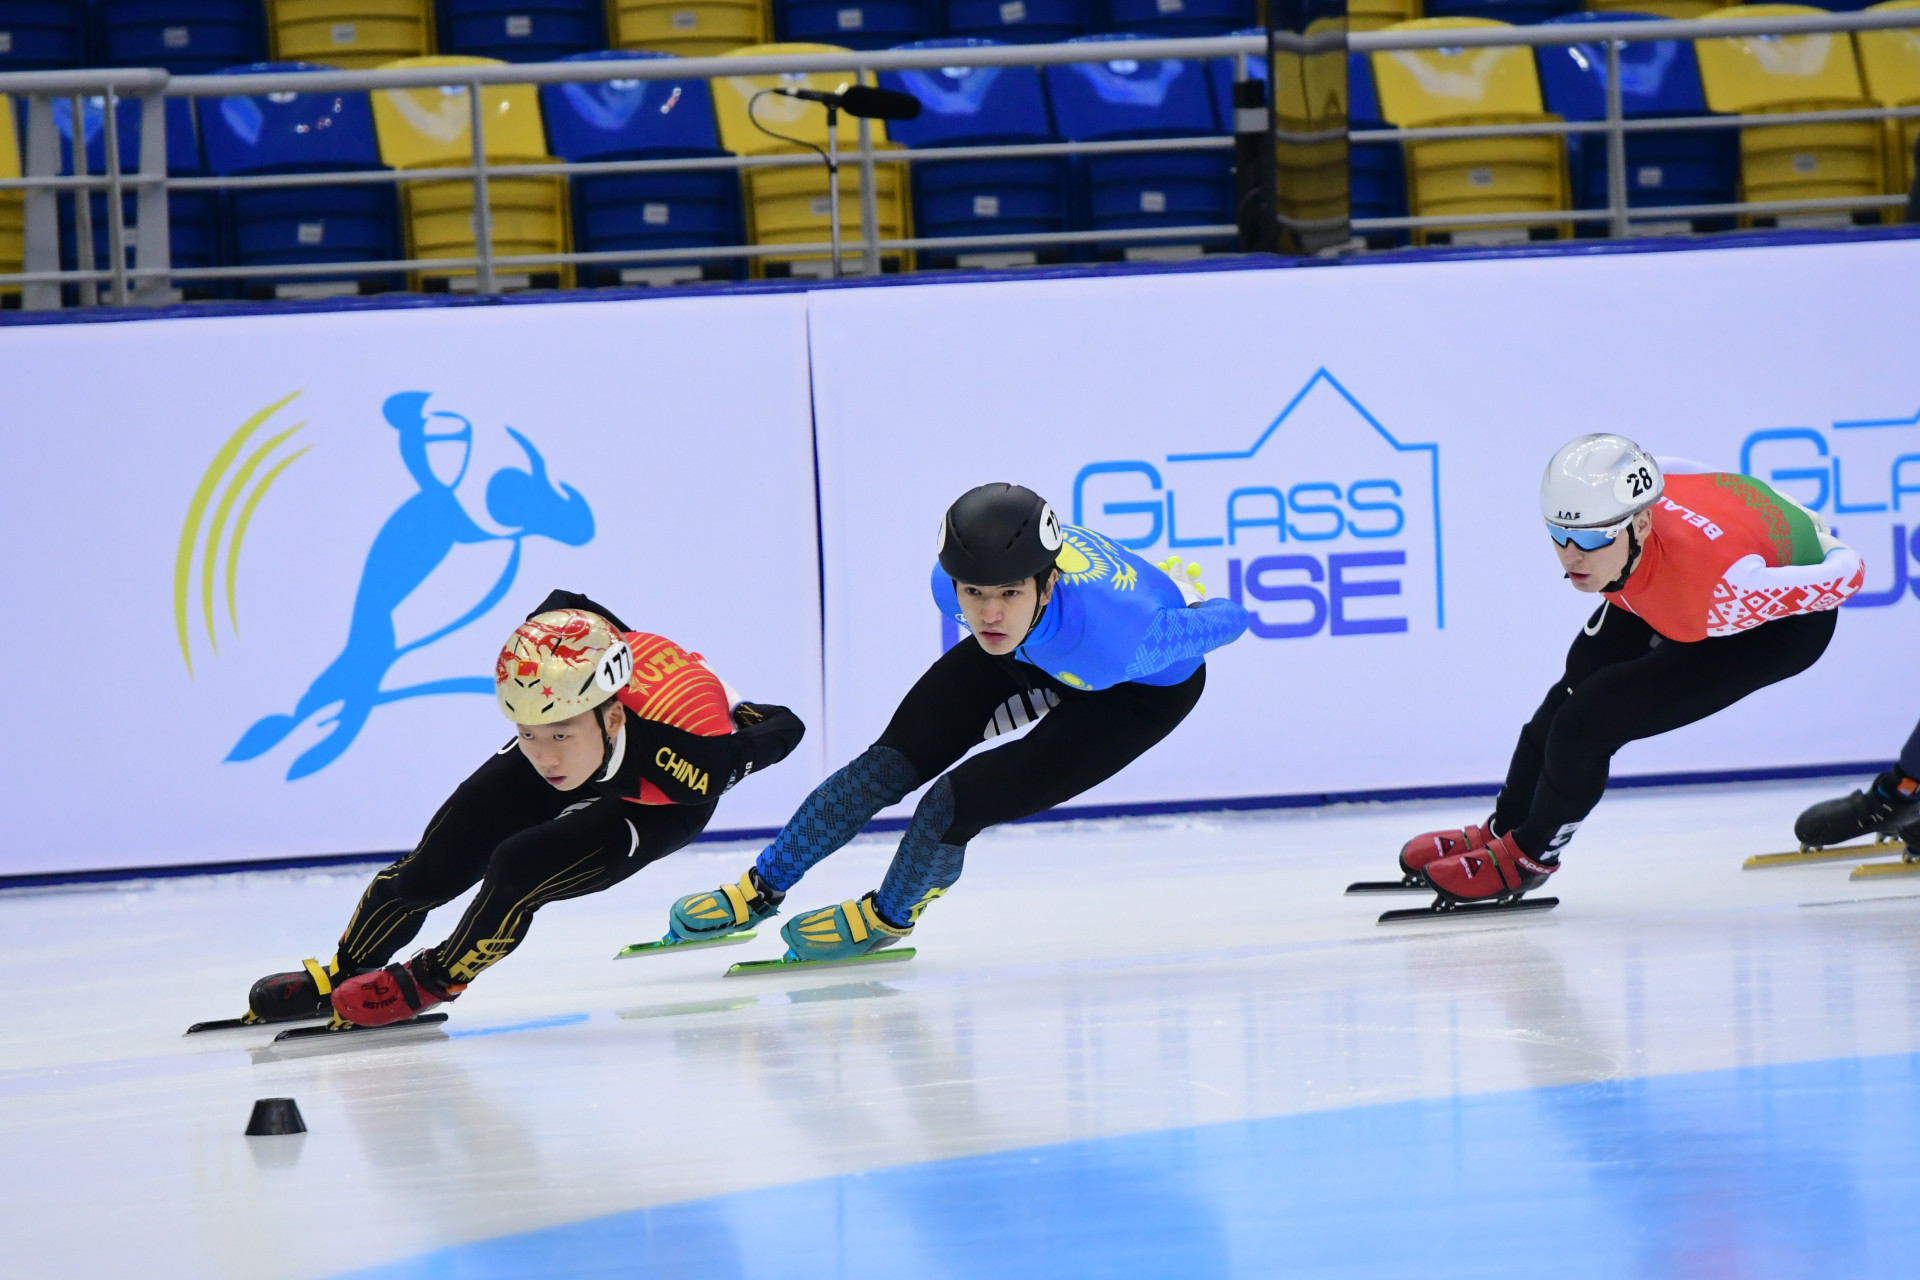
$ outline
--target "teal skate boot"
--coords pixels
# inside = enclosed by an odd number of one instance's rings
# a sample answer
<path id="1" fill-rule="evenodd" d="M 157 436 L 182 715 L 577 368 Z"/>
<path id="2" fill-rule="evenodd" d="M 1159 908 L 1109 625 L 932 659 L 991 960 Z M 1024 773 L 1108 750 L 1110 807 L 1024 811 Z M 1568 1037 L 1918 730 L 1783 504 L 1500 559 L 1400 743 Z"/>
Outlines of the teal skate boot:
<path id="1" fill-rule="evenodd" d="M 736 945 L 754 940 L 753 926 L 777 914 L 784 895 L 773 892 L 751 867 L 737 884 L 726 884 L 715 890 L 681 897 L 670 909 L 669 932 L 658 941 L 632 944 L 621 948 L 614 958 L 621 959 L 703 947 Z"/>
<path id="2" fill-rule="evenodd" d="M 757 870 L 750 868 L 736 884 L 726 884 L 713 891 L 681 897 L 670 910 L 670 937 L 682 942 L 702 942 L 751 929 L 760 922 L 777 915 L 783 895 L 777 894 L 759 878 Z"/>
<path id="3" fill-rule="evenodd" d="M 790 948 L 788 959 L 795 962 L 837 963 L 857 960 L 896 943 L 912 934 L 912 927 L 898 928 L 886 922 L 876 910 L 873 892 L 857 900 L 845 902 L 803 914 L 785 925 L 780 932 Z"/>

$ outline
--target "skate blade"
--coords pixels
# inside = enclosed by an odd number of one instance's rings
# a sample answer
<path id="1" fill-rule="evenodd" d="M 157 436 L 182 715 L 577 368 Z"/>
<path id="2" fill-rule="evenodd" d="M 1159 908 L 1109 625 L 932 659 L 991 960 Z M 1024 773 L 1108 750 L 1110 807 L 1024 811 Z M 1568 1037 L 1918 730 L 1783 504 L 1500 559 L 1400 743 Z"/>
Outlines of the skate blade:
<path id="1" fill-rule="evenodd" d="M 782 958 L 771 960 L 734 963 L 726 972 L 725 977 L 742 976 L 780 972 L 797 972 L 801 970 L 906 961 L 917 955 L 914 947 L 884 949 L 859 956 L 832 960 L 803 960 Z"/>
<path id="2" fill-rule="evenodd" d="M 330 1014 L 317 1014 L 268 1021 L 249 1014 L 240 1017 L 199 1022 L 189 1026 L 184 1034 L 189 1035 L 207 1032 L 278 1026 L 294 1023 L 325 1021 L 329 1019 Z"/>
<path id="3" fill-rule="evenodd" d="M 1425 908 L 1388 911 L 1379 916 L 1377 923 L 1381 925 L 1426 920 L 1457 920 L 1466 918 L 1550 910 L 1559 905 L 1558 897 L 1524 898 L 1505 903 L 1493 902 L 1474 904 L 1449 904 L 1442 898 Z"/>
<path id="4" fill-rule="evenodd" d="M 1849 875 L 1849 880 L 1854 881 L 1890 877 L 1896 877 L 1920 874 L 1920 861 L 1902 860 L 1892 862 L 1863 864 L 1855 867 Z"/>
<path id="5" fill-rule="evenodd" d="M 1751 856 L 1743 864 L 1743 869 L 1755 869 L 1853 860 L 1863 857 L 1889 856 L 1903 853 L 1906 849 L 1905 842 L 1898 839 L 1886 839 L 1863 844 L 1834 846 L 1818 849 Z"/>
<path id="6" fill-rule="evenodd" d="M 280 1033 L 273 1038 L 275 1043 L 326 1037 L 373 1034 L 410 1029 L 446 1022 L 449 1016 L 445 1013 L 427 1013 L 399 1022 L 376 1027 L 349 1026 L 336 1030 L 329 1025 L 288 1030 Z"/>
<path id="7" fill-rule="evenodd" d="M 631 958 L 648 955 L 742 944 L 753 940 L 757 936 L 753 930 L 747 930 L 728 934 L 713 938 L 695 941 L 677 940 L 670 935 L 658 941 L 626 945 L 616 953 L 615 959 Z"/>
<path id="8" fill-rule="evenodd" d="M 1344 891 L 1346 895 L 1360 895 L 1409 892 L 1420 893 L 1432 893 L 1431 885 L 1410 876 L 1397 881 L 1365 881 L 1350 883 Z"/>

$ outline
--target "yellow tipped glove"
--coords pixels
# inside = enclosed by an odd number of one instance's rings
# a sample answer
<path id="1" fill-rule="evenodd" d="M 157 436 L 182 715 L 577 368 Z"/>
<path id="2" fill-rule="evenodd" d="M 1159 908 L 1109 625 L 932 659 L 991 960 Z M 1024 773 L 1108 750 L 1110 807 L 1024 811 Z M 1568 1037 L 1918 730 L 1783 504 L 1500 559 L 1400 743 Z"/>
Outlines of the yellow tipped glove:
<path id="1" fill-rule="evenodd" d="M 1179 588 L 1186 602 L 1190 606 L 1206 599 L 1206 588 L 1201 581 L 1202 567 L 1198 562 L 1184 562 L 1180 556 L 1173 556 L 1155 566 L 1167 574 Z"/>

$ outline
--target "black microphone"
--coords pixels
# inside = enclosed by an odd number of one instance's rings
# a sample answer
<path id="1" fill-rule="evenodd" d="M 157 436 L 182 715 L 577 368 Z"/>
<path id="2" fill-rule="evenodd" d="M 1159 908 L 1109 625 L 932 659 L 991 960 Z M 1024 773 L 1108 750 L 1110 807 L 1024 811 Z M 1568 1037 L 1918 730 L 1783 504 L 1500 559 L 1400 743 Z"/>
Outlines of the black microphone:
<path id="1" fill-rule="evenodd" d="M 910 120 L 919 117 L 922 109 L 922 103 L 911 94 L 861 85 L 850 85 L 836 93 L 783 87 L 774 89 L 775 93 L 793 98 L 816 102 L 841 110 L 854 117 L 887 120 Z"/>
<path id="2" fill-rule="evenodd" d="M 851 85 L 839 93 L 841 109 L 854 117 L 887 120 L 913 120 L 922 113 L 922 103 L 915 97 L 908 93 L 862 85 Z"/>

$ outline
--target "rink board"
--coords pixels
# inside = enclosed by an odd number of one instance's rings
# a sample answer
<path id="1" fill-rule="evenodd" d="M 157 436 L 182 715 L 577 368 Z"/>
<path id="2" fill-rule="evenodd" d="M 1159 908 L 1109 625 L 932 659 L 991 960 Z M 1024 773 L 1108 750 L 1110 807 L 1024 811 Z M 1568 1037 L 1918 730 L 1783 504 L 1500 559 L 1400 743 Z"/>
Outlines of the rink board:
<path id="1" fill-rule="evenodd" d="M 498 307 L 442 307 L 11 328 L 0 347 L 16 430 L 0 508 L 15 570 L 0 615 L 15 643 L 0 875 L 389 851 L 410 847 L 441 797 L 507 736 L 485 690 L 500 637 L 555 584 L 598 595 L 631 625 L 680 639 L 747 695 L 790 704 L 810 725 L 799 753 L 728 796 L 715 830 L 775 827 L 818 779 L 873 740 L 910 684 L 955 636 L 926 591 L 938 515 L 962 488 L 1017 479 L 1047 494 L 1062 514 L 1156 559 L 1179 553 L 1257 614 L 1256 631 L 1210 659 L 1207 696 L 1168 742 L 1076 805 L 1147 805 L 1487 785 L 1594 603 L 1563 585 L 1534 502 L 1543 459 L 1573 434 L 1620 429 L 1660 452 L 1756 473 L 1825 514 L 1867 557 L 1868 584 L 1819 667 L 1708 722 L 1622 751 L 1616 774 L 1726 773 L 1890 758 L 1920 709 L 1920 675 L 1907 655 L 1920 607 L 1920 376 L 1902 356 L 1920 337 L 1907 286 L 1920 268 L 1920 240 L 1662 253 L 1107 275 Z"/>
<path id="2" fill-rule="evenodd" d="M 820 719 L 818 592 L 803 300 L 800 296 L 193 319 L 15 328 L 0 341 L 0 370 L 13 424 L 0 504 L 13 568 L 0 610 L 11 653 L 0 874 L 408 849 L 449 790 L 510 737 L 491 695 L 494 658 L 506 634 L 556 585 L 593 595 L 628 623 L 696 649 L 743 694 L 788 703 L 811 725 Z M 819 740 L 808 739 L 794 766 L 746 781 L 726 803 L 727 819 L 740 826 L 779 824 L 819 772 Z M 274 714 L 299 721 L 253 759 L 227 761 L 237 746 L 275 736 Z"/>
<path id="3" fill-rule="evenodd" d="M 1920 600 L 1920 365 L 1900 354 L 1920 348 L 1911 284 L 1920 268 L 1920 241 L 1861 244 L 1054 280 L 816 293 L 810 311 L 826 573 L 827 758 L 841 760 L 873 740 L 907 686 L 950 640 L 926 588 L 939 513 L 958 491 L 981 482 L 1018 479 L 1049 497 L 1060 513 L 1158 560 L 1175 553 L 1203 564 L 1206 584 L 1255 610 L 1257 631 L 1210 659 L 1207 693 L 1190 719 L 1149 757 L 1078 801 L 1109 804 L 1488 783 L 1503 776 L 1515 734 L 1558 674 L 1566 647 L 1597 602 L 1565 585 L 1537 510 L 1539 474 L 1554 448 L 1582 432 L 1621 431 L 1657 452 L 1753 472 L 1827 516 L 1868 561 L 1868 584 L 1818 668 L 1702 724 L 1621 751 L 1616 774 L 1772 768 L 1892 758 L 1920 710 L 1920 671 L 1910 659 Z"/>

